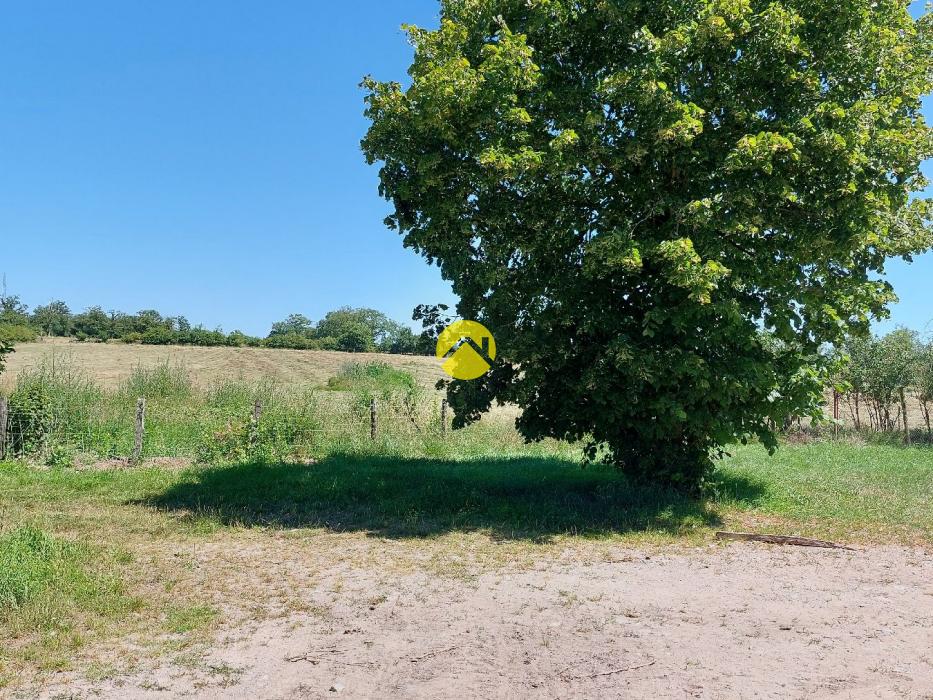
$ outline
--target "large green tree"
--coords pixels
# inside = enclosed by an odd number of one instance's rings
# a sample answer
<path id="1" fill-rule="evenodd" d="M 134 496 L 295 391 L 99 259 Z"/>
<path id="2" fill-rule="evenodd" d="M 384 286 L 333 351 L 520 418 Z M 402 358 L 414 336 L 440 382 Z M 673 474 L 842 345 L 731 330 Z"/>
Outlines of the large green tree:
<path id="1" fill-rule="evenodd" d="M 71 330 L 71 313 L 66 303 L 60 300 L 55 300 L 46 305 L 36 307 L 32 314 L 32 322 L 45 333 L 50 336 L 67 336 Z"/>
<path id="2" fill-rule="evenodd" d="M 926 185 L 918 166 L 933 151 L 919 102 L 931 86 L 931 18 L 911 19 L 906 2 L 885 0 L 443 0 L 439 30 L 407 28 L 415 51 L 407 85 L 366 79 L 367 115 L 373 122 L 362 146 L 370 163 L 381 162 L 381 192 L 395 207 L 386 222 L 404 236 L 404 243 L 439 265 L 460 299 L 457 313 L 490 326 L 504 360 L 481 381 L 449 387 L 459 421 L 473 420 L 495 400 L 516 402 L 523 411 L 518 423 L 526 438 L 591 439 L 594 448 L 634 475 L 695 488 L 723 444 L 755 435 L 773 448 L 772 426 L 788 412 L 811 413 L 819 400 L 823 370 L 820 348 L 884 315 L 895 294 L 883 277 L 886 259 L 911 256 L 930 247 L 931 203 L 911 196 Z"/>

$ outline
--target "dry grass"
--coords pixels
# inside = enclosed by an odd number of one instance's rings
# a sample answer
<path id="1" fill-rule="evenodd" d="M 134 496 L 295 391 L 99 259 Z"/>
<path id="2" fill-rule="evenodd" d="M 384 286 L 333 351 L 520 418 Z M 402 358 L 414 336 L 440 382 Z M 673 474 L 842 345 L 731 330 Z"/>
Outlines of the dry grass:
<path id="1" fill-rule="evenodd" d="M 81 343 L 58 338 L 40 342 L 17 345 L 0 382 L 0 388 L 10 388 L 20 370 L 36 368 L 44 359 L 66 355 L 96 383 L 107 389 L 117 389 L 131 374 L 135 367 L 152 368 L 167 362 L 184 365 L 199 386 L 207 387 L 224 380 L 241 380 L 246 381 L 273 380 L 284 385 L 324 385 L 349 362 L 383 362 L 410 372 L 423 386 L 432 386 L 444 375 L 437 360 L 432 357 L 364 353 L 354 354 L 332 351 L 249 348 L 131 345 L 119 343 Z"/>

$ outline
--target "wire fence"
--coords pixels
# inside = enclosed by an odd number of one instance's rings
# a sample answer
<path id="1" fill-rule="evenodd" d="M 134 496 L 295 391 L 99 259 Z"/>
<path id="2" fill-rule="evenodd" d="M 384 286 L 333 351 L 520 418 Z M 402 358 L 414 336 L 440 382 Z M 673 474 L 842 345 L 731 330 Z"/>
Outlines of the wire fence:
<path id="1" fill-rule="evenodd" d="M 302 399 L 269 396 L 233 406 L 162 398 L 151 400 L 103 396 L 93 401 L 60 402 L 50 406 L 11 410 L 8 400 L 0 396 L 0 459 L 23 457 L 54 464 L 116 459 L 130 464 L 157 458 L 209 461 L 262 457 L 308 460 L 333 452 L 437 452 L 442 448 L 468 450 L 477 430 L 488 431 L 480 439 L 489 449 L 519 447 L 524 444 L 514 427 L 514 415 L 487 422 L 471 431 L 452 431 L 447 401 L 423 396 L 414 401 L 402 396 L 369 397 L 364 400 L 341 393 Z M 905 442 L 933 441 L 928 407 L 910 393 L 888 406 L 880 406 L 856 395 L 827 392 L 822 421 L 806 421 L 789 416 L 779 428 L 784 432 L 817 430 L 826 433 L 874 432 L 901 435 Z"/>
<path id="2" fill-rule="evenodd" d="M 77 406 L 58 405 L 37 410 L 11 410 L 8 400 L 0 396 L 0 459 L 26 457 L 45 462 L 72 461 L 76 458 L 137 462 L 154 458 L 182 458 L 210 460 L 261 455 L 272 457 L 309 458 L 331 451 L 398 450 L 407 446 L 452 439 L 446 400 L 407 401 L 400 397 L 370 398 L 364 402 L 337 395 L 328 399 L 317 398 L 304 404 L 293 400 L 257 399 L 248 406 L 212 406 L 194 402 L 139 399 L 133 402 L 105 397 L 97 402 L 84 402 Z"/>

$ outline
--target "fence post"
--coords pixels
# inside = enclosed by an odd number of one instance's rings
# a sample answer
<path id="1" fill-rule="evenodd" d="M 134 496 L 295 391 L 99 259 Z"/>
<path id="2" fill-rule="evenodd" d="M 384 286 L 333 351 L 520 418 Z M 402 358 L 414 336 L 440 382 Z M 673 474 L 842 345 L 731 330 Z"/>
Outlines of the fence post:
<path id="1" fill-rule="evenodd" d="M 6 459 L 7 443 L 8 406 L 6 397 L 0 397 L 0 460 Z"/>
<path id="2" fill-rule="evenodd" d="M 441 434 L 442 436 L 446 435 L 447 421 L 447 412 L 448 402 L 446 398 L 441 400 L 441 412 L 440 416 L 441 424 Z"/>
<path id="3" fill-rule="evenodd" d="M 377 420 L 376 399 L 372 397 L 370 405 L 370 416 L 371 420 L 370 433 L 371 440 L 375 441 L 377 432 Z"/>
<path id="4" fill-rule="evenodd" d="M 258 443 L 259 436 L 258 431 L 260 421 L 262 413 L 262 402 L 257 398 L 254 403 L 253 409 L 250 422 L 249 435 L 250 446 L 253 447 Z"/>
<path id="5" fill-rule="evenodd" d="M 138 464 L 141 460 L 142 451 L 145 426 L 145 418 L 146 402 L 145 398 L 141 397 L 137 401 L 135 420 L 135 437 L 133 454 L 132 459 L 133 463 Z"/>

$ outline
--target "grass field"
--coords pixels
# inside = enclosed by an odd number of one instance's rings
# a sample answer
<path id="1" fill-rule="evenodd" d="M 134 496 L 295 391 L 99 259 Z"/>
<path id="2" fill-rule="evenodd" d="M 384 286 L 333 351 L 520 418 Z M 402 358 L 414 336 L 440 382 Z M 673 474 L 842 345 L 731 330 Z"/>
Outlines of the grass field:
<path id="1" fill-rule="evenodd" d="M 527 446 L 514 431 L 508 410 L 461 431 L 441 430 L 432 384 L 438 370 L 433 359 L 378 356 L 386 365 L 346 365 L 374 357 L 309 351 L 85 345 L 36 344 L 19 347 L 12 368 L 22 387 L 39 386 L 54 406 L 55 424 L 29 461 L 0 463 L 0 635 L 9 642 L 0 649 L 0 688 L 26 686 L 55 672 L 76 669 L 87 677 L 113 678 L 161 657 L 223 679 L 230 669 L 200 668 L 199 654 L 219 633 L 276 618 L 328 619 L 316 572 L 377 572 L 391 589 L 395 577 L 424 577 L 468 586 L 487 571 L 529 571 L 540 563 L 570 557 L 588 562 L 612 559 L 619 548 L 679 548 L 711 543 L 718 528 L 794 534 L 839 540 L 858 546 L 895 545 L 933 547 L 933 447 L 871 444 L 852 438 L 785 444 L 773 458 L 757 445 L 738 447 L 720 465 L 701 499 L 631 485 L 609 466 L 582 464 L 579 447 L 550 441 Z M 134 467 L 108 456 L 126 456 L 131 446 L 135 398 L 149 396 L 144 463 Z M 369 398 L 379 396 L 379 429 L 376 441 L 369 438 Z M 256 398 L 263 400 L 264 414 L 254 429 L 248 419 Z M 179 453 L 186 459 L 154 459 Z"/>
<path id="2" fill-rule="evenodd" d="M 150 368 L 166 362 L 184 366 L 199 386 L 206 387 L 221 381 L 273 381 L 285 385 L 323 385 L 348 362 L 384 362 L 408 371 L 424 386 L 431 386 L 444 375 L 437 360 L 431 357 L 367 353 L 352 354 L 328 351 L 246 348 L 134 345 L 115 343 L 83 343 L 61 339 L 50 339 L 42 342 L 18 344 L 15 353 L 10 356 L 7 369 L 0 380 L 0 388 L 11 388 L 19 371 L 32 368 L 53 357 L 65 357 L 72 363 L 84 370 L 92 381 L 107 389 L 117 389 L 137 367 Z"/>

